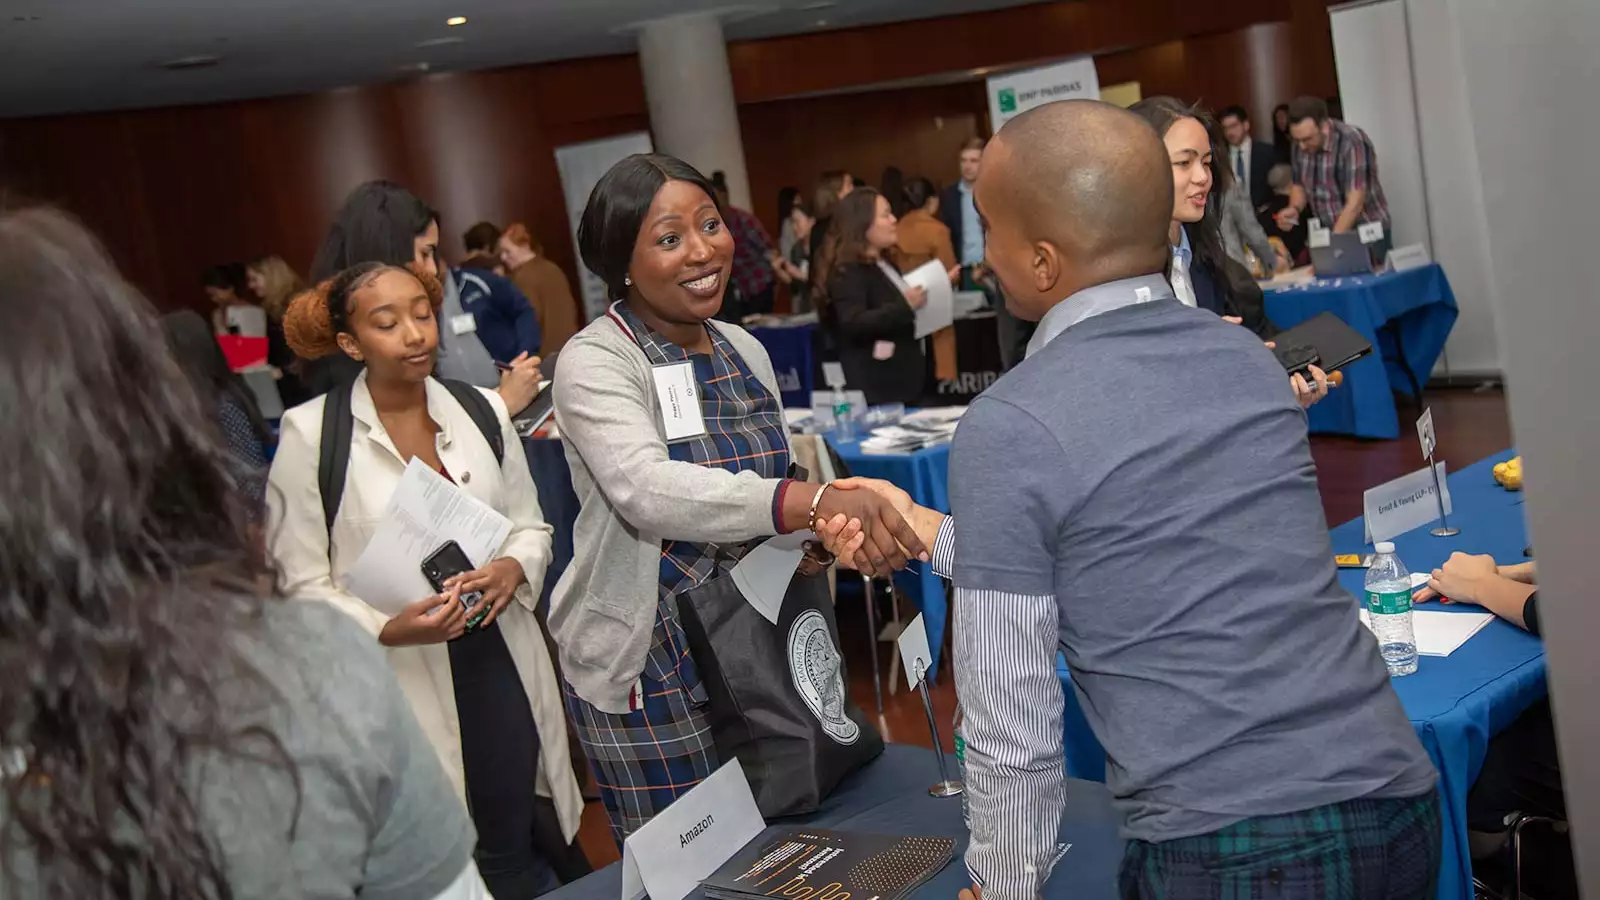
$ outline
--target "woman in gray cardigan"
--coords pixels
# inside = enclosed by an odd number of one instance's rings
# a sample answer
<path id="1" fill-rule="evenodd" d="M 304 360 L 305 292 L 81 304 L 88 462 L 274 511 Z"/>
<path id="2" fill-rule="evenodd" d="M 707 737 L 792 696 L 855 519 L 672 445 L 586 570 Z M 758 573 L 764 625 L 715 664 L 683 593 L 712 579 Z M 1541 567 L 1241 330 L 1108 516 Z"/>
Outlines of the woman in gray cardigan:
<path id="1" fill-rule="evenodd" d="M 614 301 L 608 311 L 571 340 L 560 356 L 554 391 L 555 413 L 581 506 L 574 530 L 574 558 L 555 589 L 549 623 L 560 650 L 567 704 L 619 842 L 716 769 L 719 762 L 707 717 L 707 694 L 676 617 L 676 596 L 722 576 L 756 539 L 812 528 L 820 521 L 860 524 L 856 539 L 880 574 L 904 565 L 908 554 L 926 559 L 925 548 L 895 510 L 875 495 L 789 479 L 790 453 L 775 374 L 762 345 L 736 325 L 709 321 L 721 307 L 735 249 L 706 178 L 671 156 L 635 155 L 614 166 L 594 188 L 577 235 L 584 264 L 604 281 Z M 831 562 L 818 545 L 801 568 Z"/>

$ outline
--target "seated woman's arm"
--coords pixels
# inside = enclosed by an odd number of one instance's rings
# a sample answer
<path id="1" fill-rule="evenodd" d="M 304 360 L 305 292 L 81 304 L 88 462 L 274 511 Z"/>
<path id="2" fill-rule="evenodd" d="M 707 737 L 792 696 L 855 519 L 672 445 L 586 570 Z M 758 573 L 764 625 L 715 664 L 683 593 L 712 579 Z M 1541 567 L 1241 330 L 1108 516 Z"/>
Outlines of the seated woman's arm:
<path id="1" fill-rule="evenodd" d="M 1530 598 L 1536 595 L 1537 588 L 1532 584 L 1532 565 L 1507 567 L 1505 571 L 1499 570 L 1491 556 L 1456 552 L 1439 568 L 1433 570 L 1428 585 L 1414 594 L 1414 601 L 1421 602 L 1436 599 L 1452 602 L 1476 604 L 1520 628 L 1537 633 L 1536 602 L 1530 615 Z M 1508 576 L 1507 572 L 1530 580 L 1526 582 Z"/>
<path id="2" fill-rule="evenodd" d="M 558 359 L 558 376 L 553 383 L 555 415 L 563 439 L 576 449 L 608 502 L 622 519 L 646 535 L 696 542 L 738 541 L 778 532 L 775 504 L 782 481 L 672 460 L 657 430 L 656 389 L 636 361 L 597 341 L 580 336 L 568 344 Z"/>

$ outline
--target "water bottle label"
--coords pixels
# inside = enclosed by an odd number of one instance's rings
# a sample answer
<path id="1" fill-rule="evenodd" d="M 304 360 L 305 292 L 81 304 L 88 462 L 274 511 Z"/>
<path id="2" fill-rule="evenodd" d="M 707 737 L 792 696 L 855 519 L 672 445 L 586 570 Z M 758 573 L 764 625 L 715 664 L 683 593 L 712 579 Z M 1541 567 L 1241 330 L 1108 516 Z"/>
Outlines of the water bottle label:
<path id="1" fill-rule="evenodd" d="M 954 753 L 959 763 L 964 762 L 965 750 L 965 742 L 963 737 L 959 733 L 954 736 L 953 742 L 954 744 Z"/>
<path id="2" fill-rule="evenodd" d="M 1410 612 L 1412 608 L 1411 595 L 1410 591 L 1390 592 L 1367 591 L 1367 605 L 1370 612 L 1374 614 L 1400 614 Z"/>

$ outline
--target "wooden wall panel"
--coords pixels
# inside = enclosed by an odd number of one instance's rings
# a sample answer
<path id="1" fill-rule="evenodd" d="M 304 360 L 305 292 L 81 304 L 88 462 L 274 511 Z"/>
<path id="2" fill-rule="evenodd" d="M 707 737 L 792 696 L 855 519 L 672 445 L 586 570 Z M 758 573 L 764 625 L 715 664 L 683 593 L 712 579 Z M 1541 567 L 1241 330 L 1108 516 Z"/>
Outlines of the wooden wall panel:
<path id="1" fill-rule="evenodd" d="M 638 59 L 630 55 L 428 77 L 404 83 L 224 104 L 0 122 L 0 192 L 58 203 L 83 218 L 101 236 L 124 271 L 162 307 L 204 304 L 197 277 L 206 264 L 278 252 L 304 273 L 343 195 L 363 180 L 384 176 L 408 185 L 442 211 L 447 255 L 458 255 L 460 233 L 478 219 L 526 221 L 553 260 L 575 275 L 576 263 L 552 150 L 561 145 L 649 128 Z M 774 229 L 776 192 L 784 184 L 807 189 L 821 170 L 843 166 L 874 184 L 887 164 L 946 183 L 955 176 L 956 147 L 985 124 L 987 108 L 981 82 L 805 97 L 797 95 L 1095 51 L 1103 82 L 1140 81 L 1144 91 L 1244 103 L 1258 113 L 1299 90 L 1325 94 L 1334 80 L 1325 0 L 1239 0 L 1225 4 L 1187 4 L 1177 0 L 1078 0 L 1031 5 L 990 13 L 731 44 L 729 50 L 757 213 Z M 1268 96 L 1287 80 L 1294 89 Z"/>

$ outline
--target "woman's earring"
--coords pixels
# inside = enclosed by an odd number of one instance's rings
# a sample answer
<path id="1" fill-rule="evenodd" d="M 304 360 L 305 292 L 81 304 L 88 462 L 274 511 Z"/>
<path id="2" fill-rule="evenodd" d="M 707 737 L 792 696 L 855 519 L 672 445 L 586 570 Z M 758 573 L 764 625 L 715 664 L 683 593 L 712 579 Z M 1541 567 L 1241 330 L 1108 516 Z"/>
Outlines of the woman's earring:
<path id="1" fill-rule="evenodd" d="M 630 276 L 625 275 L 624 281 L 624 285 L 631 287 L 633 284 L 632 280 Z"/>

